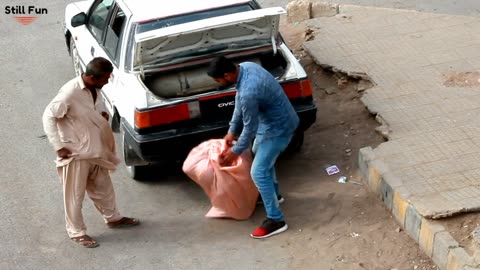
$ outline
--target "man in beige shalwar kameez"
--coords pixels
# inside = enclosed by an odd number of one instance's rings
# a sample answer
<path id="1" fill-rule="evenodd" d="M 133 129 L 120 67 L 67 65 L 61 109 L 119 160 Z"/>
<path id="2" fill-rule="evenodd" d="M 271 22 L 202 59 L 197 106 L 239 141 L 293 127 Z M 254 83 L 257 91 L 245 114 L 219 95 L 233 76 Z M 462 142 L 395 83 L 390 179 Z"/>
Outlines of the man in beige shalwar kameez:
<path id="1" fill-rule="evenodd" d="M 108 122 L 108 115 L 99 90 L 109 81 L 113 67 L 108 60 L 99 57 L 94 59 L 87 65 L 85 73 L 65 84 L 46 108 L 43 117 L 44 129 L 57 154 L 56 162 L 59 176 L 63 184 L 65 216 L 67 233 L 72 240 L 85 247 L 95 247 L 99 244 L 87 234 L 82 214 L 82 205 L 86 191 L 95 206 L 103 216 L 108 227 L 112 228 L 139 225 L 138 219 L 123 217 L 117 210 L 114 190 L 108 170 L 114 170 L 120 161 L 116 154 L 114 137 Z"/>

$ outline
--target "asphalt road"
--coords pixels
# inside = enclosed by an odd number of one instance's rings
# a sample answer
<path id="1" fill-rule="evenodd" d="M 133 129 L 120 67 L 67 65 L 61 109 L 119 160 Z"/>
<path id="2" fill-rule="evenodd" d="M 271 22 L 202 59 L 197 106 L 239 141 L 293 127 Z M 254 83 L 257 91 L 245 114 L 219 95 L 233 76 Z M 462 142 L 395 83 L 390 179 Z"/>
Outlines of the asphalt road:
<path id="1" fill-rule="evenodd" d="M 89 233 L 98 240 L 101 246 L 93 250 L 80 248 L 69 240 L 65 231 L 61 185 L 56 175 L 53 150 L 46 139 L 39 138 L 43 133 L 41 119 L 44 108 L 62 85 L 74 76 L 71 60 L 66 50 L 62 25 L 66 1 L 16 1 L 15 5 L 32 5 L 47 8 L 48 14 L 42 15 L 30 25 L 23 26 L 4 12 L 4 1 L 0 6 L 0 113 L 3 117 L 1 130 L 0 173 L 0 269 L 257 269 L 287 269 L 288 250 L 279 247 L 278 242 L 260 242 L 247 236 L 265 218 L 260 210 L 251 220 L 243 222 L 205 219 L 204 215 L 209 209 L 208 199 L 197 185 L 178 172 L 163 175 L 159 171 L 158 181 L 142 183 L 131 180 L 122 165 L 113 176 L 120 212 L 125 215 L 138 217 L 143 221 L 142 226 L 126 230 L 110 230 L 105 228 L 103 220 L 88 198 L 84 205 L 84 215 Z M 265 259 L 268 255 L 280 258 L 272 262 Z"/>

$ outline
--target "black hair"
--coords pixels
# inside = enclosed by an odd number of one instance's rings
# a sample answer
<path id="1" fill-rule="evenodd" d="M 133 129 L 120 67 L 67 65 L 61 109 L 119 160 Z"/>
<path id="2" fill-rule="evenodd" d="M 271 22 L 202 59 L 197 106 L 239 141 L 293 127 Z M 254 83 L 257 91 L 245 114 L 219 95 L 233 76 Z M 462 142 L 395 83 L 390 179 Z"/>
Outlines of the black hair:
<path id="1" fill-rule="evenodd" d="M 110 61 L 102 57 L 97 57 L 93 59 L 87 64 L 85 74 L 88 75 L 93 76 L 96 78 L 100 78 L 104 76 L 105 74 L 112 73 L 113 69 L 113 67 Z"/>
<path id="2" fill-rule="evenodd" d="M 218 56 L 220 57 L 217 57 L 211 62 L 207 71 L 207 73 L 210 77 L 215 78 L 223 78 L 225 73 L 235 73 L 236 71 L 236 66 L 233 61 L 223 56 Z"/>

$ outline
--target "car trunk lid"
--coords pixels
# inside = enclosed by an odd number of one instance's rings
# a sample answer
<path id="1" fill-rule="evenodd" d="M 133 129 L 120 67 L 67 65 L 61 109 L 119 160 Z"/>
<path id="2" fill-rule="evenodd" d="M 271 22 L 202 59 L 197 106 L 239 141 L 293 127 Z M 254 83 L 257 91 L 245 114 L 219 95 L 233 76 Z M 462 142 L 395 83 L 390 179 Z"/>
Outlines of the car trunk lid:
<path id="1" fill-rule="evenodd" d="M 146 69 L 179 63 L 214 55 L 218 53 L 227 53 L 271 45 L 276 53 L 276 41 L 278 36 L 279 16 L 287 12 L 281 7 L 274 7 L 220 16 L 186 23 L 135 34 L 135 41 L 133 70 L 142 72 Z"/>

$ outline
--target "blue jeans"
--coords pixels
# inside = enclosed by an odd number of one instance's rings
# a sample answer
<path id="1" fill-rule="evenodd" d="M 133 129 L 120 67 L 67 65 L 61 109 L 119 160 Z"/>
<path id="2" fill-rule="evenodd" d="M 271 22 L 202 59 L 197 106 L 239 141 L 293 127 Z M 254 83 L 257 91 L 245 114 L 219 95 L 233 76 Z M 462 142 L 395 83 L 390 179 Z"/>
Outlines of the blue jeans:
<path id="1" fill-rule="evenodd" d="M 259 143 L 255 140 L 252 149 L 254 156 L 253 162 L 251 170 L 251 175 L 258 190 L 262 198 L 267 215 L 267 218 L 277 221 L 284 221 L 284 216 L 279 206 L 278 197 L 279 193 L 278 182 L 276 178 L 275 167 L 275 163 L 280 153 L 284 151 L 288 145 L 292 137 L 293 136 L 284 136 L 282 137 L 275 137 L 266 139 Z"/>

